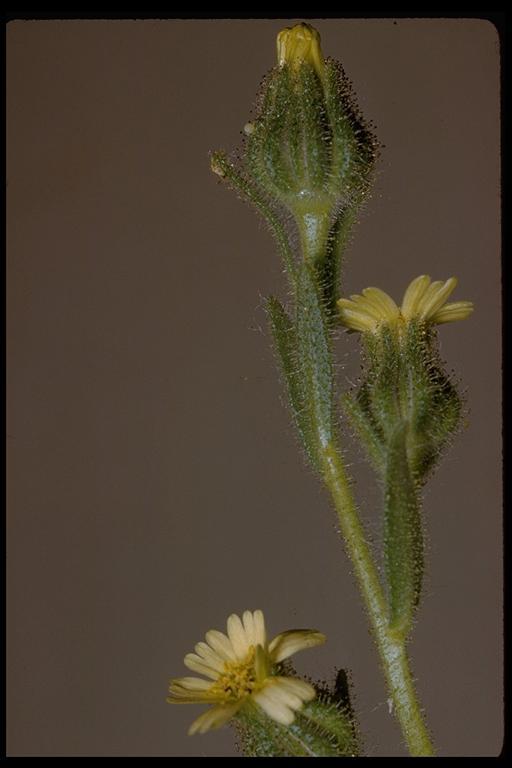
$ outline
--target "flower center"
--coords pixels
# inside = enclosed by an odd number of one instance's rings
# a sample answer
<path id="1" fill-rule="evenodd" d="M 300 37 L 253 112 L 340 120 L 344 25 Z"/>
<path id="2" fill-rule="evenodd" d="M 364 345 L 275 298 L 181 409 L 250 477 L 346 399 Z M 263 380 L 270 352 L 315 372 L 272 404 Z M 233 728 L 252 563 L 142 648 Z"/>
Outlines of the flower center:
<path id="1" fill-rule="evenodd" d="M 211 690 L 223 695 L 230 699 L 239 699 L 249 695 L 253 692 L 257 684 L 255 665 L 255 650 L 252 645 L 246 657 L 243 661 L 229 662 L 225 662 L 223 673 L 215 682 Z"/>
<path id="2" fill-rule="evenodd" d="M 375 332 L 386 326 L 397 334 L 399 339 L 401 339 L 405 336 L 409 322 L 410 322 L 402 313 L 399 308 L 398 312 L 395 317 L 383 318 L 375 323 Z"/>

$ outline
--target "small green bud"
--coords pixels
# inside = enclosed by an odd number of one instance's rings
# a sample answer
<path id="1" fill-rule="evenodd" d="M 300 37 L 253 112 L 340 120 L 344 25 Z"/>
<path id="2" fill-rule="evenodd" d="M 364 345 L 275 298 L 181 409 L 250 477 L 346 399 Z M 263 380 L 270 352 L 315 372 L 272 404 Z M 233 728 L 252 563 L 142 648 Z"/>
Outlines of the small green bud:
<path id="1" fill-rule="evenodd" d="M 312 266 L 319 289 L 319 298 L 329 326 L 334 323 L 341 259 L 360 206 L 365 198 L 377 153 L 377 141 L 356 107 L 350 84 L 340 64 L 323 56 L 318 32 L 307 23 L 281 30 L 277 38 L 277 64 L 263 80 L 254 117 L 243 126 L 244 143 L 235 160 L 230 162 L 223 153 L 215 152 L 212 157 L 212 170 L 254 205 L 263 216 L 276 238 L 294 289 L 296 277 L 296 232 L 299 237 L 303 259 Z M 290 228 L 290 213 L 295 224 Z"/>
<path id="2" fill-rule="evenodd" d="M 251 174 L 270 196 L 284 205 L 297 217 L 309 217 L 309 227 L 318 216 L 330 217 L 337 206 L 346 205 L 364 183 L 375 157 L 375 140 L 354 107 L 349 87 L 340 67 L 334 61 L 323 59 L 318 32 L 308 25 L 300 24 L 290 29 L 285 29 L 278 35 L 278 65 L 264 81 L 259 111 L 247 140 L 247 161 Z"/>
<path id="3" fill-rule="evenodd" d="M 414 319 L 399 331 L 383 325 L 377 332 L 363 334 L 365 354 L 365 369 L 362 381 L 357 391 L 351 395 L 351 407 L 358 409 L 374 440 L 370 453 L 374 456 L 385 457 L 390 443 L 394 438 L 397 429 L 403 425 L 406 429 L 406 444 L 408 461 L 416 484 L 423 484 L 429 472 L 434 466 L 459 424 L 462 402 L 439 357 L 435 332 L 432 327 Z M 374 449 L 378 443 L 382 448 L 381 453 Z M 386 467 L 380 466 L 383 475 Z"/>

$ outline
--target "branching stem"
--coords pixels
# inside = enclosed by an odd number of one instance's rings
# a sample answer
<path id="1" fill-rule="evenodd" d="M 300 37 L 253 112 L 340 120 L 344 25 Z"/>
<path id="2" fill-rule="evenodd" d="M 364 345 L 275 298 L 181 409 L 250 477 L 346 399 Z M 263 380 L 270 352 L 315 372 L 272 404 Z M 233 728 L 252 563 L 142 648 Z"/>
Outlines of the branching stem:
<path id="1" fill-rule="evenodd" d="M 411 755 L 416 756 L 434 756 L 434 750 L 430 736 L 427 730 L 416 694 L 407 656 L 404 637 L 391 632 L 388 627 L 388 607 L 357 511 L 343 462 L 338 450 L 331 444 L 323 451 L 323 472 L 324 480 L 331 494 L 338 516 L 343 537 L 368 614 L 395 712 Z"/>

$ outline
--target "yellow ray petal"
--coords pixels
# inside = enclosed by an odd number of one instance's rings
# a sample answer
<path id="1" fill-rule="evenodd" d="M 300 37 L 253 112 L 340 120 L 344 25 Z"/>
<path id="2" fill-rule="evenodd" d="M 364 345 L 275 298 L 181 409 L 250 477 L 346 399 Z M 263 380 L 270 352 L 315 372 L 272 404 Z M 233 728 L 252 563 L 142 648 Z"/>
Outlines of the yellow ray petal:
<path id="1" fill-rule="evenodd" d="M 417 313 L 419 304 L 430 284 L 431 278 L 427 275 L 421 275 L 413 280 L 406 289 L 402 302 L 401 309 L 401 313 L 406 320 L 410 320 Z"/>
<path id="2" fill-rule="evenodd" d="M 300 679 L 283 676 L 275 676 L 271 679 L 282 687 L 285 688 L 299 697 L 304 701 L 309 701 L 315 698 L 316 694 L 315 690 L 312 685 Z"/>
<path id="3" fill-rule="evenodd" d="M 232 702 L 234 703 L 222 704 L 213 707 L 202 714 L 192 723 L 188 731 L 189 736 L 198 733 L 204 733 L 210 730 L 220 728 L 231 719 L 241 706 L 243 702 Z"/>
<path id="4" fill-rule="evenodd" d="M 228 635 L 234 650 L 238 658 L 241 659 L 245 658 L 249 650 L 249 642 L 241 620 L 239 616 L 235 614 L 229 616 L 227 623 L 227 627 Z"/>
<path id="5" fill-rule="evenodd" d="M 363 290 L 363 295 L 376 309 L 380 315 L 380 319 L 387 322 L 392 322 L 396 320 L 398 316 L 399 310 L 393 299 L 386 293 L 380 289 L 374 287 L 370 287 Z"/>
<path id="6" fill-rule="evenodd" d="M 361 310 L 353 310 L 343 306 L 340 310 L 340 322 L 349 329 L 363 332 L 368 331 L 373 331 L 378 325 L 378 323 L 373 316 Z"/>
<path id="7" fill-rule="evenodd" d="M 216 653 L 223 659 L 231 661 L 236 661 L 236 656 L 233 647 L 228 637 L 218 630 L 211 630 L 206 633 L 205 637 L 207 642 Z"/>
<path id="8" fill-rule="evenodd" d="M 361 311 L 366 313 L 373 317 L 378 322 L 382 320 L 382 311 L 376 304 L 364 296 L 356 295 L 352 295 L 350 299 L 352 306 L 347 308 L 357 311 Z M 339 302 L 348 301 L 342 299 Z"/>
<path id="9" fill-rule="evenodd" d="M 281 702 L 287 706 L 294 710 L 298 710 L 303 707 L 304 701 L 302 698 L 285 686 L 278 684 L 280 683 L 271 678 L 264 688 L 267 691 L 268 695 L 276 701 Z"/>
<path id="10" fill-rule="evenodd" d="M 254 631 L 253 640 L 255 645 L 260 645 L 264 648 L 267 640 L 266 635 L 264 616 L 262 610 L 257 610 L 253 612 L 253 633 Z"/>
<path id="11" fill-rule="evenodd" d="M 214 680 L 218 679 L 220 673 L 210 666 L 197 654 L 189 653 L 184 657 L 184 664 L 191 670 L 200 674 L 202 674 Z"/>
<path id="12" fill-rule="evenodd" d="M 206 664 L 220 673 L 224 670 L 225 660 L 218 655 L 206 642 L 200 642 L 195 645 L 195 650 L 198 655 L 205 660 Z"/>
<path id="13" fill-rule="evenodd" d="M 255 645 L 254 638 L 254 622 L 253 615 L 251 611 L 245 611 L 243 614 L 243 623 L 249 645 Z"/>
<path id="14" fill-rule="evenodd" d="M 446 301 L 457 285 L 457 279 L 453 277 L 443 283 L 439 281 L 433 282 L 420 303 L 420 317 L 426 321 L 430 320 L 432 316 Z"/>
<path id="15" fill-rule="evenodd" d="M 254 695 L 253 699 L 266 713 L 270 717 L 277 722 L 284 725 L 289 725 L 294 721 L 295 717 L 293 710 L 289 708 L 286 704 L 281 701 L 276 699 L 269 695 L 268 690 L 265 688 Z"/>
<path id="16" fill-rule="evenodd" d="M 315 630 L 289 630 L 278 635 L 273 639 L 269 646 L 269 653 L 273 662 L 277 663 L 302 650 L 322 644 L 326 641 L 326 636 Z"/>
<path id="17" fill-rule="evenodd" d="M 199 678 L 190 676 L 190 677 L 175 678 L 171 682 L 171 687 L 177 687 L 191 691 L 207 690 L 212 685 L 209 681 Z"/>
<path id="18" fill-rule="evenodd" d="M 166 700 L 171 703 L 199 703 L 215 701 L 217 697 L 210 689 L 212 684 L 208 681 L 190 677 L 171 679 L 169 689 L 170 697 Z"/>
<path id="19" fill-rule="evenodd" d="M 474 306 L 472 302 L 468 301 L 460 301 L 447 304 L 436 311 L 430 320 L 434 323 L 439 324 L 466 319 L 474 311 Z"/>

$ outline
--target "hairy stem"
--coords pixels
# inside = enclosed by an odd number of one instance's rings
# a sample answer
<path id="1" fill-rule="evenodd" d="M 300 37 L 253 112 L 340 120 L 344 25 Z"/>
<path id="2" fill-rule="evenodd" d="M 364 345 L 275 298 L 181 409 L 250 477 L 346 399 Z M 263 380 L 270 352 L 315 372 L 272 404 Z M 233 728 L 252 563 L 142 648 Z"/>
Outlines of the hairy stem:
<path id="1" fill-rule="evenodd" d="M 298 226 L 301 244 L 305 260 L 316 266 L 318 261 L 324 258 L 326 250 L 327 240 L 329 232 L 329 210 L 320 209 L 314 213 L 306 212 L 298 218 Z"/>
<path id="2" fill-rule="evenodd" d="M 394 634 L 388 627 L 388 607 L 356 508 L 342 459 L 336 447 L 330 444 L 323 450 L 323 477 L 334 501 L 346 547 L 354 569 L 357 581 L 365 603 L 395 712 L 411 755 L 416 756 L 434 756 L 434 749 L 422 715 L 409 665 L 403 636 Z"/>

